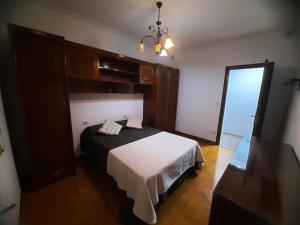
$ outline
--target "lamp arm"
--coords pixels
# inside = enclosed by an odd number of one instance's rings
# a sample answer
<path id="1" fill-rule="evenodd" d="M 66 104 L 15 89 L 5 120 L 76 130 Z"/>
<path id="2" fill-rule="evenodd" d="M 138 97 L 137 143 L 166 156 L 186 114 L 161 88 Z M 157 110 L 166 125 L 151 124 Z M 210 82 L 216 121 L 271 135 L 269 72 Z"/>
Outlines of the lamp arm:
<path id="1" fill-rule="evenodd" d="M 156 34 L 156 30 L 154 25 L 150 25 L 149 28 L 149 29 L 151 32 L 155 32 Z"/>
<path id="2" fill-rule="evenodd" d="M 169 36 L 168 32 L 164 31 L 166 32 L 162 32 L 161 35 L 161 36 L 166 35 L 168 38 Z"/>
<path id="3" fill-rule="evenodd" d="M 161 29 L 161 33 L 167 33 L 168 35 L 168 30 L 170 30 L 166 27 L 164 27 Z"/>
<path id="4" fill-rule="evenodd" d="M 152 38 L 153 39 L 155 44 L 156 44 L 156 38 L 154 36 L 150 35 L 147 35 L 143 37 L 141 41 L 142 44 L 146 38 Z"/>

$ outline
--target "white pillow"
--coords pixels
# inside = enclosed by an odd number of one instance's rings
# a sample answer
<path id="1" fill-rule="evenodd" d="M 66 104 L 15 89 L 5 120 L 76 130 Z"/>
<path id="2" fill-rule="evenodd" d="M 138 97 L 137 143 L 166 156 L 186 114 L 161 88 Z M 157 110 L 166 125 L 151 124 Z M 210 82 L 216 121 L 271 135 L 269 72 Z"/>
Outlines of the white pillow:
<path id="1" fill-rule="evenodd" d="M 135 117 L 129 117 L 127 122 L 126 127 L 141 129 L 142 129 L 142 119 Z"/>
<path id="2" fill-rule="evenodd" d="M 98 131 L 99 132 L 104 134 L 113 135 L 118 135 L 122 128 L 123 127 L 119 124 L 112 121 L 106 121 Z"/>

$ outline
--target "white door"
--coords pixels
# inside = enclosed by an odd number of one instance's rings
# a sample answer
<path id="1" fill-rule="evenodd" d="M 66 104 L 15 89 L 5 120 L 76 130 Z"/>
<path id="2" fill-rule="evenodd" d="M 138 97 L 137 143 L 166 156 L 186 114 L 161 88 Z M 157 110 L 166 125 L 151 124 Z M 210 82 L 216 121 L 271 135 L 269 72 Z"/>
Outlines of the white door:
<path id="1" fill-rule="evenodd" d="M 0 139 L 1 149 L 3 149 L 0 154 L 0 225 L 17 225 L 19 218 L 20 194 L 20 189 L 13 157 L 10 142 L 6 123 L 1 96 L 0 97 L 0 130 L 1 128 Z"/>
<path id="2" fill-rule="evenodd" d="M 259 68 L 241 69 L 230 70 L 227 90 L 224 114 L 221 138 L 220 145 L 232 149 L 236 149 L 239 144 L 244 137 L 250 140 L 252 135 L 255 119 L 255 117 L 259 99 L 264 71 L 264 66 Z"/>

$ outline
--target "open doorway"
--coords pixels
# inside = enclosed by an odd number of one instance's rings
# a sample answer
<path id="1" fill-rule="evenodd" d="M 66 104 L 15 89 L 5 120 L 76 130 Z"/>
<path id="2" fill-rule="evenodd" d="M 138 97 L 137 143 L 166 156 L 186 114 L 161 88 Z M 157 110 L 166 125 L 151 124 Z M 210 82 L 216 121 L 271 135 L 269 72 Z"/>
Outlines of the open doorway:
<path id="1" fill-rule="evenodd" d="M 222 100 L 217 136 L 217 143 L 221 146 L 230 149 L 236 149 L 243 139 L 250 140 L 252 136 L 260 137 L 260 135 L 263 123 L 266 106 L 271 80 L 274 63 L 269 63 L 267 60 L 265 63 L 251 64 L 247 65 L 231 66 L 226 67 Z"/>

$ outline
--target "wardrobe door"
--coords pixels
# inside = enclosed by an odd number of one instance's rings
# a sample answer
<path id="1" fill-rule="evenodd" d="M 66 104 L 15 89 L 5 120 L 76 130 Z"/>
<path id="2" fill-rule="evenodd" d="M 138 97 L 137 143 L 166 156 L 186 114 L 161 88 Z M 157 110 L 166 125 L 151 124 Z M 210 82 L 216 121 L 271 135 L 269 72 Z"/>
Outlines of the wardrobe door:
<path id="1" fill-rule="evenodd" d="M 64 49 L 63 38 L 31 30 L 17 27 L 13 27 L 11 33 L 16 63 L 17 81 L 19 88 L 19 94 L 23 110 L 23 117 L 25 121 L 26 138 L 28 143 L 28 148 L 30 160 L 30 174 L 31 186 L 35 188 L 74 173 L 73 147 L 69 107 L 69 103 L 66 88 L 65 78 Z"/>
<path id="2" fill-rule="evenodd" d="M 174 132 L 175 130 L 176 117 L 177 105 L 178 90 L 179 80 L 179 70 L 177 69 L 173 69 L 172 67 L 171 72 L 169 78 L 169 86 L 168 105 L 169 109 L 168 110 L 168 123 L 167 130 L 170 132 Z"/>
<path id="3" fill-rule="evenodd" d="M 174 132 L 175 130 L 176 117 L 177 103 L 178 88 L 179 78 L 179 70 L 164 66 L 158 65 L 158 69 L 157 96 L 157 101 L 156 120 L 155 127 L 170 132 Z"/>
<path id="4" fill-rule="evenodd" d="M 157 100 L 156 121 L 156 128 L 168 131 L 169 123 L 169 118 L 168 120 L 169 114 L 169 98 L 170 90 L 169 92 L 170 86 L 170 81 L 171 71 L 169 67 L 158 65 L 158 70 L 157 93 Z"/>
<path id="5" fill-rule="evenodd" d="M 155 127 L 156 125 L 156 117 L 157 103 L 158 83 L 158 68 L 156 67 L 154 68 L 153 79 L 153 85 L 150 86 L 144 94 L 143 109 L 143 122 L 150 126 Z"/>

